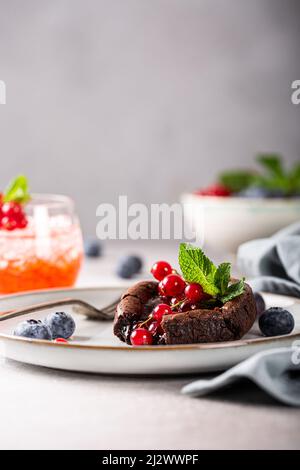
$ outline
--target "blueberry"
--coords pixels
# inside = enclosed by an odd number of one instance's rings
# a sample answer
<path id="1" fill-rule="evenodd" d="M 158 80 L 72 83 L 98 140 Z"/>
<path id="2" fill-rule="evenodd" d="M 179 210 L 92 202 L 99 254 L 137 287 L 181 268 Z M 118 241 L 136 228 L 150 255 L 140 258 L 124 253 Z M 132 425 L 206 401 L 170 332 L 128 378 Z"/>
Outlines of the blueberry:
<path id="1" fill-rule="evenodd" d="M 264 300 L 261 294 L 257 292 L 254 293 L 255 303 L 256 301 L 257 315 L 259 316 L 265 311 L 266 307 L 265 301 Z"/>
<path id="2" fill-rule="evenodd" d="M 283 190 L 279 189 L 268 190 L 268 196 L 266 197 L 273 198 L 283 198 L 287 197 L 286 193 Z"/>
<path id="3" fill-rule="evenodd" d="M 70 314 L 63 312 L 56 312 L 50 314 L 45 318 L 44 322 L 49 328 L 52 334 L 52 339 L 61 338 L 67 339 L 72 336 L 75 330 L 76 326 L 75 322 L 73 318 Z"/>
<path id="4" fill-rule="evenodd" d="M 89 257 L 100 257 L 102 253 L 102 246 L 99 240 L 95 239 L 87 238 L 84 242 L 84 251 L 86 256 Z"/>
<path id="5" fill-rule="evenodd" d="M 252 186 L 249 187 L 235 194 L 239 197 L 252 198 L 281 198 L 286 197 L 286 195 L 283 190 L 279 189 L 268 189 L 260 187 Z"/>
<path id="6" fill-rule="evenodd" d="M 268 197 L 269 192 L 266 189 L 254 186 L 250 187 L 249 187 L 241 191 L 236 194 L 238 197 L 253 198 L 264 198 Z"/>
<path id="7" fill-rule="evenodd" d="M 259 318 L 259 326 L 262 333 L 266 336 L 271 336 L 286 335 L 291 333 L 294 328 L 295 323 L 292 314 L 288 311 L 280 307 L 273 307 L 264 311 Z"/>
<path id="8" fill-rule="evenodd" d="M 39 320 L 30 319 L 32 320 L 27 320 L 22 322 L 18 324 L 14 331 L 13 335 L 20 336 L 30 338 L 38 339 L 51 340 L 52 336 L 51 332 L 48 326 L 43 323 Z"/>
<path id="9" fill-rule="evenodd" d="M 120 258 L 117 265 L 116 272 L 119 277 L 127 279 L 132 277 L 136 274 L 141 271 L 143 263 L 140 257 L 132 255 L 128 255 L 130 256 L 124 256 Z"/>

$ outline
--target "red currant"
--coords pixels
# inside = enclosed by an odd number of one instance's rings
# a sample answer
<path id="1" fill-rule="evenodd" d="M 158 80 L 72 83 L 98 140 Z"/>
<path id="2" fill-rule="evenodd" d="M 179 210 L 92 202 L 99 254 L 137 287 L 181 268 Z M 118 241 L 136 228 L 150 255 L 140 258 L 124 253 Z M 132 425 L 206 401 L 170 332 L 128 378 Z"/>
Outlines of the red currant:
<path id="1" fill-rule="evenodd" d="M 220 184 L 214 184 L 206 188 L 196 191 L 196 194 L 201 195 L 208 196 L 212 196 L 227 197 L 231 195 L 231 194 L 230 190 L 226 187 Z"/>
<path id="2" fill-rule="evenodd" d="M 20 204 L 15 202 L 7 202 L 2 205 L 2 212 L 3 216 L 6 216 L 10 218 L 18 218 L 23 216 L 23 212 L 22 208 Z"/>
<path id="3" fill-rule="evenodd" d="M 139 327 L 141 328 L 136 328 L 131 334 L 130 338 L 131 344 L 135 346 L 146 345 L 151 345 L 153 341 L 153 337 L 151 333 L 145 328 Z"/>
<path id="4" fill-rule="evenodd" d="M 201 285 L 200 285 L 196 283 L 189 283 L 185 288 L 185 295 L 188 300 L 192 302 L 196 302 L 200 301 L 203 297 L 203 295 L 204 293 L 202 288 Z"/>
<path id="5" fill-rule="evenodd" d="M 172 297 L 182 294 L 185 288 L 185 282 L 179 275 L 175 274 L 170 274 L 164 278 L 162 282 L 162 284 L 165 295 Z"/>
<path id="6" fill-rule="evenodd" d="M 19 229 L 25 228 L 27 226 L 28 222 L 29 221 L 25 218 L 27 217 L 25 217 L 21 218 L 18 222 L 18 224 L 17 224 Z"/>
<path id="7" fill-rule="evenodd" d="M 166 276 L 172 272 L 172 268 L 170 264 L 168 262 L 164 261 L 159 261 L 155 263 L 154 264 L 151 269 L 151 272 L 155 279 L 156 279 L 159 281 L 163 280 L 165 276 Z"/>
<path id="8" fill-rule="evenodd" d="M 156 321 L 153 321 L 149 326 L 149 332 L 153 335 L 158 334 L 162 334 L 163 332 L 160 322 Z"/>
<path id="9" fill-rule="evenodd" d="M 165 304 L 160 304 L 156 306 L 153 311 L 152 316 L 153 319 L 160 322 L 161 321 L 163 316 L 166 315 L 172 314 L 173 313 L 171 308 L 169 305 Z"/>
<path id="10" fill-rule="evenodd" d="M 8 230 L 12 230 L 24 228 L 27 226 L 27 220 L 23 210 L 22 206 L 18 203 L 12 201 L 10 202 L 2 203 L 0 213 L 1 220 L 0 222 L 1 228 Z"/>
<path id="11" fill-rule="evenodd" d="M 17 223 L 15 219 L 10 219 L 9 217 L 5 216 L 6 217 L 2 217 L 1 222 L 1 228 L 2 228 L 9 231 L 15 230 L 17 227 Z"/>

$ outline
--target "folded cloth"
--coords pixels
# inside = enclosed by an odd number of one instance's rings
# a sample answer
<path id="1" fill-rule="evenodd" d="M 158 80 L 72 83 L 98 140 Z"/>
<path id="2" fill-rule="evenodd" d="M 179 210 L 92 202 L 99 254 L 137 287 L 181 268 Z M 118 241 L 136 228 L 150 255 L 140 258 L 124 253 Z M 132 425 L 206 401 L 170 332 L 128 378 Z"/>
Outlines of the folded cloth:
<path id="1" fill-rule="evenodd" d="M 250 283 L 254 290 L 266 291 L 281 294 L 300 297 L 300 223 L 297 222 L 276 233 L 272 237 L 264 239 L 259 239 L 244 243 L 239 247 L 237 257 L 237 264 L 242 273 L 251 278 Z"/>
<path id="2" fill-rule="evenodd" d="M 187 385 L 182 389 L 182 393 L 194 397 L 201 396 L 215 391 L 231 384 L 243 378 L 249 379 L 260 387 L 264 391 L 277 400 L 287 405 L 300 407 L 300 345 L 289 348 L 274 349 L 260 352 L 249 358 L 232 368 L 212 379 L 208 380 L 199 380 Z"/>

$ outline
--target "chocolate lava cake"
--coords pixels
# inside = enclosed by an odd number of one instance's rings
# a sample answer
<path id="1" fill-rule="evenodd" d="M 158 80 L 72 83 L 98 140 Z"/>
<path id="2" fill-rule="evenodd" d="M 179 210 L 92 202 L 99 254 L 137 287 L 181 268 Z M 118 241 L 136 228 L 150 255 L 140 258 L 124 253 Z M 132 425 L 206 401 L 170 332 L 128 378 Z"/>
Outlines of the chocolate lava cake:
<path id="1" fill-rule="evenodd" d="M 251 328 L 256 318 L 256 303 L 250 286 L 245 283 L 243 292 L 236 297 L 222 304 L 215 302 L 198 305 L 194 305 L 193 309 L 181 312 L 174 311 L 169 315 L 164 315 L 157 331 L 154 332 L 152 344 L 183 344 L 220 342 L 237 340 L 243 337 Z M 159 283 L 154 281 L 142 281 L 129 288 L 123 295 L 117 307 L 114 322 L 114 334 L 122 341 L 132 345 L 131 336 L 135 328 L 146 323 L 156 305 L 160 304 L 166 300 L 159 295 Z"/>

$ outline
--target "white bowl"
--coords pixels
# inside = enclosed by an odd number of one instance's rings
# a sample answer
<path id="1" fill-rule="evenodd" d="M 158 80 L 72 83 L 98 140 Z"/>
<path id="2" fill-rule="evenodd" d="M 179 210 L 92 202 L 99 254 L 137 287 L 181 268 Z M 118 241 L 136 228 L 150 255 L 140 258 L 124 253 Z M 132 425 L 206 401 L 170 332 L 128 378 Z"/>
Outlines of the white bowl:
<path id="1" fill-rule="evenodd" d="M 262 238 L 270 236 L 280 229 L 294 222 L 300 221 L 300 198 L 288 198 L 290 199 L 279 198 L 270 199 L 258 198 L 224 197 L 204 196 L 188 193 L 181 195 L 181 201 L 185 205 L 185 221 L 188 225 L 197 235 L 197 241 L 201 240 L 203 244 L 216 250 L 229 253 L 235 253 L 240 244 L 247 241 L 258 238 Z"/>

